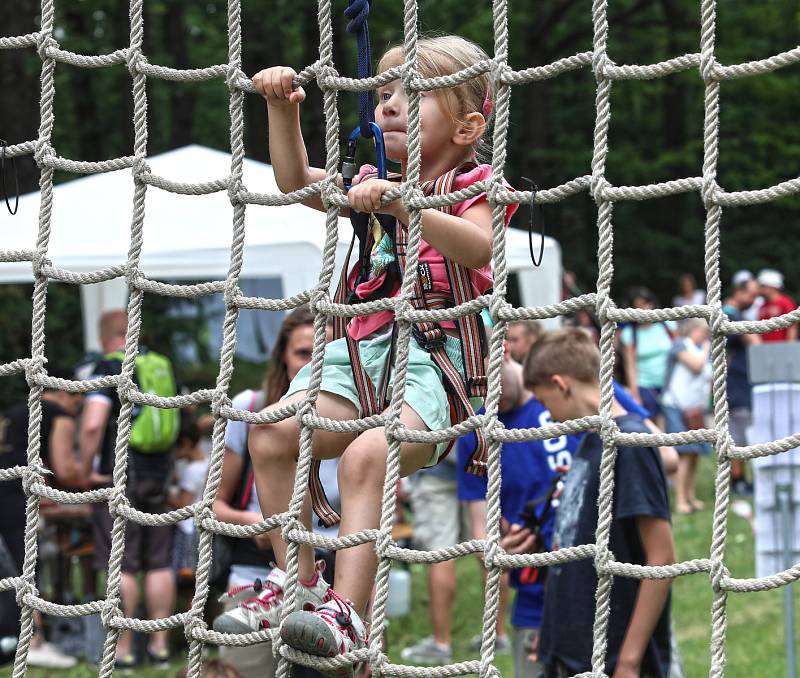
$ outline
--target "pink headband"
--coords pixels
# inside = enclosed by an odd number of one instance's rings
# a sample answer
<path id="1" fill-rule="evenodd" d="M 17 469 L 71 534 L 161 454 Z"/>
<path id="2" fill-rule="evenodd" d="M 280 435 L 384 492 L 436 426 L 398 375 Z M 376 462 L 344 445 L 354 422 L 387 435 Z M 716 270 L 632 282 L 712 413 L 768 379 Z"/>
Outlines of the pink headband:
<path id="1" fill-rule="evenodd" d="M 487 85 L 487 90 L 482 106 L 482 113 L 484 118 L 488 119 L 493 109 L 493 102 L 491 96 L 491 87 Z"/>

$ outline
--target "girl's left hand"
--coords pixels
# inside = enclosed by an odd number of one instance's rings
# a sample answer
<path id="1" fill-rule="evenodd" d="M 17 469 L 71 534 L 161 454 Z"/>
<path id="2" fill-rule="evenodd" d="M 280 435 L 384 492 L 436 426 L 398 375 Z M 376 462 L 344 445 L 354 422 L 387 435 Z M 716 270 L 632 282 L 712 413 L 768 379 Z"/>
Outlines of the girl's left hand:
<path id="1" fill-rule="evenodd" d="M 350 208 L 356 211 L 366 213 L 381 213 L 390 215 L 407 224 L 410 216 L 399 198 L 385 205 L 380 202 L 384 194 L 398 185 L 385 179 L 367 178 L 350 188 L 347 195 Z"/>

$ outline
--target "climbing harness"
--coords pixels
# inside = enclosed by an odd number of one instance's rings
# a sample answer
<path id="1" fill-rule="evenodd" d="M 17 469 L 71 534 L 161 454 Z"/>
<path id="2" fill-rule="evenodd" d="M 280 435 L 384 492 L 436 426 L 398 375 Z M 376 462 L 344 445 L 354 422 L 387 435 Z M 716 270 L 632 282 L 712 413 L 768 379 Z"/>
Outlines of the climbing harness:
<path id="1" fill-rule="evenodd" d="M 351 212 L 354 234 L 342 271 L 334 302 L 341 304 L 356 304 L 391 296 L 400 285 L 406 266 L 408 239 L 408 227 L 389 215 Z M 487 348 L 486 333 L 479 313 L 458 318 L 455 323 L 460 340 L 465 375 L 456 368 L 445 349 L 447 336 L 439 323 L 430 321 L 414 323 L 412 337 L 423 350 L 427 351 L 441 372 L 449 403 L 451 425 L 475 415 L 470 397 L 486 397 L 488 384 L 484 363 Z M 378 384 L 373 384 L 361 361 L 357 342 L 346 332 L 346 318 L 336 318 L 334 324 L 334 339 L 345 338 L 364 418 L 381 413 L 389 404 L 389 389 L 397 339 L 397 325 L 393 325 L 390 350 Z M 450 293 L 432 290 L 429 265 L 425 262 L 419 262 L 413 298 L 409 299 L 416 310 L 434 310 L 459 306 L 473 300 L 475 296 L 468 269 L 463 266 L 443 257 L 450 287 Z M 359 298 L 354 290 L 370 276 L 370 254 L 374 244 L 373 220 L 377 221 L 392 241 L 395 258 L 385 272 L 382 284 L 367 297 Z M 327 501 L 319 476 L 319 461 L 314 461 L 309 484 L 314 511 L 323 525 L 329 526 L 338 522 L 339 517 Z M 456 175 L 474 167 L 470 164 L 452 170 L 433 181 L 422 184 L 423 193 L 427 196 L 451 193 Z M 486 443 L 479 428 L 476 432 L 477 444 L 467 464 L 467 470 L 477 475 L 486 474 Z M 351 272 L 347 270 L 356 237 L 359 242 L 359 257 Z M 448 214 L 453 213 L 450 205 L 437 208 Z M 449 443 L 441 459 L 449 453 L 455 441 Z"/>

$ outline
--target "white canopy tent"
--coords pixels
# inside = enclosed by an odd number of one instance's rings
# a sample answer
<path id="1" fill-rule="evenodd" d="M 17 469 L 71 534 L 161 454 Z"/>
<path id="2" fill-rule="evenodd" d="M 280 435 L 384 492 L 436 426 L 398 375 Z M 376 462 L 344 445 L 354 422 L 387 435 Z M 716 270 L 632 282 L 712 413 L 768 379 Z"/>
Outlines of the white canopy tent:
<path id="1" fill-rule="evenodd" d="M 232 233 L 232 208 L 226 192 L 197 196 L 178 195 L 149 186 L 146 197 L 146 212 L 140 269 L 149 278 L 164 281 L 224 279 L 228 271 Z M 55 266 L 76 272 L 87 272 L 126 262 L 130 243 L 133 185 L 130 171 L 124 170 L 87 176 L 54 187 L 52 225 L 48 256 Z M 279 279 L 279 296 L 290 296 L 317 284 L 324 240 L 324 214 L 303 206 L 268 207 L 251 205 L 246 209 L 246 235 L 242 279 Z M 542 267 L 532 267 L 526 233 L 510 228 L 507 239 L 508 270 L 518 276 L 521 303 L 527 306 L 556 303 L 561 295 L 561 251 L 557 242 L 547 237 Z M 202 182 L 225 177 L 230 170 L 230 155 L 194 144 L 147 159 L 153 173 L 180 182 Z M 126 307 L 127 289 L 123 278 L 103 283 L 81 286 L 85 349 L 98 348 L 97 324 L 103 310 Z M 35 249 L 40 198 L 37 192 L 21 196 L 17 216 L 2 216 L 0 249 L 7 251 Z M 248 190 L 261 193 L 278 193 L 271 165 L 245 159 L 243 181 Z M 0 283 L 29 282 L 33 280 L 31 263 L 0 263 Z M 352 234 L 349 221 L 341 218 L 336 271 L 341 266 Z"/>

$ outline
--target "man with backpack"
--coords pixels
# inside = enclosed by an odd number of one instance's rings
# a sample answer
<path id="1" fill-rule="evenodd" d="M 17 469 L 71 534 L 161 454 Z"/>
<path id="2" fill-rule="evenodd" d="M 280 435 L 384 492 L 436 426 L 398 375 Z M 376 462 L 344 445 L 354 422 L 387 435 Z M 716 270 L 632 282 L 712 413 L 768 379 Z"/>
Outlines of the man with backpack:
<path id="1" fill-rule="evenodd" d="M 168 512 L 168 488 L 172 472 L 172 449 L 179 430 L 179 411 L 136 405 L 133 409 L 127 460 L 127 496 L 132 506 L 141 511 L 154 514 Z M 126 525 L 121 587 L 123 611 L 126 617 L 135 617 L 139 601 L 138 574 L 143 574 L 144 596 L 148 617 L 154 619 L 167 617 L 174 611 L 175 581 L 171 567 L 172 526 L 144 526 L 129 520 Z M 87 476 L 93 470 L 105 479 L 107 486 L 111 486 L 121 402 L 114 386 L 87 394 L 80 429 L 80 450 L 83 469 Z M 104 357 L 94 367 L 92 379 L 121 373 L 127 327 L 127 316 L 124 311 L 110 311 L 100 318 L 100 339 Z M 169 359 L 140 346 L 133 378 L 139 390 L 159 396 L 176 396 L 175 380 Z M 111 530 L 113 523 L 107 504 L 93 504 L 93 522 L 95 542 L 95 566 L 97 570 L 107 569 L 111 546 Z M 168 630 L 151 634 L 147 648 L 148 659 L 155 665 L 167 665 L 169 657 Z M 117 649 L 116 668 L 129 669 L 136 665 L 131 631 L 122 631 Z"/>

